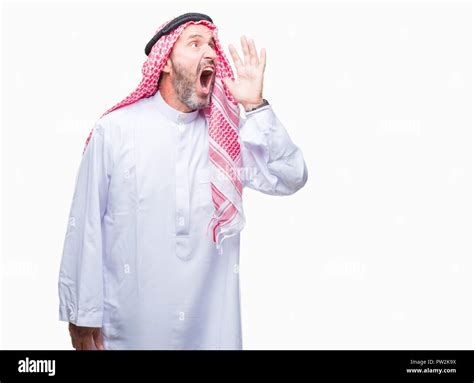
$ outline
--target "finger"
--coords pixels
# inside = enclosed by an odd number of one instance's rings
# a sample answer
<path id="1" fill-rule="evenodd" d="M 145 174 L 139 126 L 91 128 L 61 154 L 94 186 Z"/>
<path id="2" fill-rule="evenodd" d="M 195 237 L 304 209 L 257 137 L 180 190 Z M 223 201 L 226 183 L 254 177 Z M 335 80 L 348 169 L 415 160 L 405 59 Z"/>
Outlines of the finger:
<path id="1" fill-rule="evenodd" d="M 104 350 L 103 338 L 102 333 L 100 329 L 97 329 L 99 330 L 93 332 L 93 339 L 95 343 L 96 348 L 99 350 Z"/>
<path id="2" fill-rule="evenodd" d="M 82 340 L 80 338 L 76 338 L 75 342 L 76 348 L 75 346 L 76 351 L 79 351 L 83 349 Z"/>
<path id="3" fill-rule="evenodd" d="M 76 349 L 76 344 L 75 339 L 72 335 L 71 338 L 71 343 L 73 348 Z"/>
<path id="4" fill-rule="evenodd" d="M 244 64 L 247 65 L 250 63 L 250 57 L 248 44 L 247 40 L 245 36 L 241 36 L 241 43 L 244 56 Z"/>
<path id="5" fill-rule="evenodd" d="M 257 52 L 254 40 L 252 39 L 249 40 L 250 56 L 250 61 L 251 65 L 254 65 L 258 66 L 259 65 L 259 61 Z"/>
<path id="6" fill-rule="evenodd" d="M 262 47 L 260 57 L 260 61 L 259 66 L 261 67 L 262 71 L 264 71 L 266 66 L 266 49 Z"/>
<path id="7" fill-rule="evenodd" d="M 69 335 L 70 333 L 72 347 L 75 349 L 77 349 L 78 345 L 77 343 L 77 339 L 75 331 L 75 328 L 74 328 L 71 323 L 69 326 Z"/>
<path id="8" fill-rule="evenodd" d="M 93 340 L 92 335 L 90 335 L 83 338 L 82 339 L 82 350 L 92 350 L 93 348 Z"/>
<path id="9" fill-rule="evenodd" d="M 71 323 L 69 323 L 68 330 L 71 337 L 72 338 L 74 337 L 75 333 L 75 328 L 73 324 Z"/>
<path id="10" fill-rule="evenodd" d="M 233 46 L 234 45 L 229 45 L 229 49 L 230 53 L 235 65 L 236 69 L 239 69 L 243 64 L 236 50 Z"/>

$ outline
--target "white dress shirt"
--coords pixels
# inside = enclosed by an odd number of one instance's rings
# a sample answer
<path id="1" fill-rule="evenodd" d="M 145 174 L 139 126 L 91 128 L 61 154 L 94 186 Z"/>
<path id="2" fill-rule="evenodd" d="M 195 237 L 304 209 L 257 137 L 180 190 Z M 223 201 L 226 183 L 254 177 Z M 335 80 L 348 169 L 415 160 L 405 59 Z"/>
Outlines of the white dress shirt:
<path id="1" fill-rule="evenodd" d="M 98 120 L 79 166 L 59 274 L 60 320 L 88 327 L 102 327 L 105 349 L 242 349 L 239 274 L 240 233 L 223 241 L 222 253 L 218 252 L 212 239 L 212 230 L 206 231 L 212 212 L 208 150 L 207 122 L 201 110 L 185 113 L 168 106 L 158 90 L 155 95 L 114 111 Z M 287 195 L 294 193 L 307 182 L 307 170 L 302 153 L 291 139 L 269 105 L 241 117 L 240 138 L 243 166 L 242 185 L 268 194 Z"/>

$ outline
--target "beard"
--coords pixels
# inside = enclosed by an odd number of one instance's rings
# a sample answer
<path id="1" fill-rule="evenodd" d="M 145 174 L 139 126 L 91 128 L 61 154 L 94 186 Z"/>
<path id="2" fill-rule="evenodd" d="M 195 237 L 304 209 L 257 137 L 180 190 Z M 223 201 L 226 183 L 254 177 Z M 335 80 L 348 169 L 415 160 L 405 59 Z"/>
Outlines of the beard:
<path id="1" fill-rule="evenodd" d="M 172 78 L 172 83 L 177 95 L 178 99 L 192 110 L 201 109 L 209 106 L 211 98 L 212 91 L 204 98 L 198 96 L 196 89 L 196 84 L 198 79 L 193 77 L 189 72 L 178 63 L 172 62 L 172 66 L 174 74 Z"/>

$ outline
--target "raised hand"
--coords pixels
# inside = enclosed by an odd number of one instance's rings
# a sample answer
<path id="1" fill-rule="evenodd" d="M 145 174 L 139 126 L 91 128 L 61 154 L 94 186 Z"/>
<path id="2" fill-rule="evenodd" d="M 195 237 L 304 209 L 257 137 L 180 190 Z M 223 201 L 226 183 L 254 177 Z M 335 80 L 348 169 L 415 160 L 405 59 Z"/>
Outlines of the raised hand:
<path id="1" fill-rule="evenodd" d="M 227 87 L 235 100 L 243 105 L 246 110 L 263 103 L 263 84 L 264 72 L 266 64 L 266 51 L 264 47 L 261 50 L 260 56 L 258 56 L 254 41 L 251 39 L 247 40 L 246 36 L 241 36 L 241 41 L 244 58 L 243 62 L 233 45 L 229 44 L 229 50 L 235 66 L 237 74 L 235 82 L 227 77 L 222 80 Z"/>

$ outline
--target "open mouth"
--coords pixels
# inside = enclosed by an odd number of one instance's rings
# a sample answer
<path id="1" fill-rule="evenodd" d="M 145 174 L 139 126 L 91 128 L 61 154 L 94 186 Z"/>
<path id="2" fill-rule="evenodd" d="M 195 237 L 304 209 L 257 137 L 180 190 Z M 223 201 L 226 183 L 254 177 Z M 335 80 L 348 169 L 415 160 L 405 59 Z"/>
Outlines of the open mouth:
<path id="1" fill-rule="evenodd" d="M 210 93 L 211 88 L 215 75 L 215 68 L 210 66 L 203 68 L 199 76 L 200 84 L 201 88 L 201 92 L 207 95 L 208 94 Z"/>

